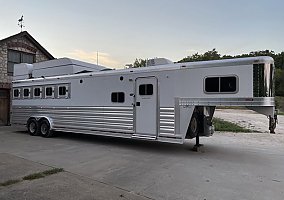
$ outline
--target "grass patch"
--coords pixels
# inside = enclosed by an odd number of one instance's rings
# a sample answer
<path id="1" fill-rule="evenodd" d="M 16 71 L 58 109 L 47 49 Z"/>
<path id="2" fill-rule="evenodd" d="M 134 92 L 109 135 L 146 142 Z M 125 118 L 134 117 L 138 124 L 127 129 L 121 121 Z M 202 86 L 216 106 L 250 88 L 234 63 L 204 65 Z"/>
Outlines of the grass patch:
<path id="1" fill-rule="evenodd" d="M 276 96 L 275 99 L 276 107 L 278 110 L 279 111 L 278 114 L 283 115 L 284 115 L 284 97 L 278 96 Z"/>
<path id="2" fill-rule="evenodd" d="M 7 181 L 6 181 L 2 183 L 0 183 L 0 186 L 7 186 L 15 184 L 20 182 L 23 180 L 9 180 Z"/>
<path id="3" fill-rule="evenodd" d="M 38 172 L 40 173 L 36 173 L 28 175 L 24 177 L 23 176 L 23 180 L 32 180 L 41 178 L 46 177 L 41 173 L 43 172 Z"/>
<path id="4" fill-rule="evenodd" d="M 47 170 L 42 172 L 31 174 L 27 176 L 23 177 L 23 180 L 32 180 L 46 177 L 47 176 L 61 172 L 65 171 L 62 169 L 64 168 L 53 168 L 55 169 Z"/>
<path id="5" fill-rule="evenodd" d="M 215 129 L 215 131 L 219 131 L 236 132 L 252 132 L 252 130 L 244 128 L 238 125 L 221 119 L 217 118 L 213 118 L 213 122 Z"/>
<path id="6" fill-rule="evenodd" d="M 61 172 L 65 171 L 64 170 L 63 168 L 53 168 L 55 169 L 47 170 L 43 172 L 42 173 L 46 176 L 54 174 Z"/>
<path id="7" fill-rule="evenodd" d="M 54 169 L 47 170 L 42 172 L 36 173 L 31 174 L 26 176 L 21 179 L 13 180 L 9 180 L 2 183 L 0 183 L 0 186 L 7 186 L 15 184 L 21 182 L 25 180 L 33 180 L 46 177 L 47 176 L 61 172 L 65 171 L 64 170 L 63 168 L 52 168 Z"/>

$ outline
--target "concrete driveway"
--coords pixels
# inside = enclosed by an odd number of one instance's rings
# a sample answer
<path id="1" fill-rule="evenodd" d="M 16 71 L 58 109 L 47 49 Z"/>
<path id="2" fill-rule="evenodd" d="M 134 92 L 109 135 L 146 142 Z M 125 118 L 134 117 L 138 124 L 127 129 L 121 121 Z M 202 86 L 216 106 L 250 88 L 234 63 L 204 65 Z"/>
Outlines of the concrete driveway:
<path id="1" fill-rule="evenodd" d="M 0 127 L 0 153 L 6 153 L 35 162 L 54 167 L 64 168 L 67 172 L 87 178 L 114 188 L 119 188 L 144 198 L 159 199 L 196 199 L 200 200 L 241 199 L 265 199 L 284 200 L 284 135 L 277 134 L 273 135 L 262 133 L 217 133 L 211 138 L 201 138 L 201 142 L 205 145 L 200 153 L 190 151 L 194 144 L 193 140 L 183 145 L 179 145 L 113 138 L 63 133 L 53 138 L 45 138 L 29 136 L 21 127 Z M 96 187 L 90 184 L 89 188 Z"/>

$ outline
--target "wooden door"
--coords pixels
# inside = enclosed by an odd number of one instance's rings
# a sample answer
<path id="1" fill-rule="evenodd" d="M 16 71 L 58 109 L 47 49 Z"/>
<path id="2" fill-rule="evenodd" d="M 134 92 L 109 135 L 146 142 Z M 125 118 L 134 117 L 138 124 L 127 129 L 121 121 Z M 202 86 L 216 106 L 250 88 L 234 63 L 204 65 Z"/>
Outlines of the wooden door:
<path id="1" fill-rule="evenodd" d="M 8 125 L 9 121 L 9 108 L 10 104 L 9 99 L 9 90 L 4 89 L 0 89 L 0 125 Z"/>

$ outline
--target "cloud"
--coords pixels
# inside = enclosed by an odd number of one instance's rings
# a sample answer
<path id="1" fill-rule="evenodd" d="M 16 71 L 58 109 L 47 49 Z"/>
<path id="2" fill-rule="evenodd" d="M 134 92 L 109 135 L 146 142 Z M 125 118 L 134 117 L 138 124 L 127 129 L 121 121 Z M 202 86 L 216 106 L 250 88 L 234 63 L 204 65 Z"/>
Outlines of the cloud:
<path id="1" fill-rule="evenodd" d="M 71 51 L 73 52 L 66 53 L 70 56 L 75 59 L 82 60 L 80 61 L 90 62 L 96 64 L 97 62 L 97 52 L 95 51 L 91 52 L 87 52 L 83 50 L 78 50 L 78 49 L 76 50 Z M 98 52 L 98 62 L 99 64 L 107 67 L 116 68 L 121 65 L 121 63 L 111 58 L 111 57 L 109 54 L 101 52 Z"/>

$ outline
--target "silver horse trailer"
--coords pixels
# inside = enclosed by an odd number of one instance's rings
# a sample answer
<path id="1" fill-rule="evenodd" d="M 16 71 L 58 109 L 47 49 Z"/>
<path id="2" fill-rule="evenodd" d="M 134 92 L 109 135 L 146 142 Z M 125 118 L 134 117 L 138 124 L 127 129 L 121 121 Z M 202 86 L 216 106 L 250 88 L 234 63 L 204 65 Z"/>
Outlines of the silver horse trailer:
<path id="1" fill-rule="evenodd" d="M 252 57 L 235 59 L 181 63 L 173 63 L 163 59 L 151 60 L 151 66 L 140 68 L 132 68 L 117 70 L 112 70 L 105 67 L 86 63 L 66 58 L 29 65 L 25 64 L 16 65 L 13 86 L 12 115 L 12 123 L 26 125 L 29 133 L 33 135 L 40 135 L 44 137 L 51 137 L 54 131 L 74 132 L 78 133 L 151 140 L 181 144 L 187 139 L 196 138 L 198 144 L 200 136 L 211 136 L 214 131 L 212 119 L 216 106 L 244 106 L 267 116 L 269 120 L 269 130 L 273 133 L 276 126 L 277 116 L 275 112 L 274 93 L 274 60 L 270 57 Z"/>

